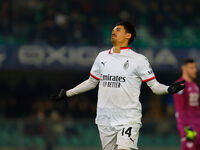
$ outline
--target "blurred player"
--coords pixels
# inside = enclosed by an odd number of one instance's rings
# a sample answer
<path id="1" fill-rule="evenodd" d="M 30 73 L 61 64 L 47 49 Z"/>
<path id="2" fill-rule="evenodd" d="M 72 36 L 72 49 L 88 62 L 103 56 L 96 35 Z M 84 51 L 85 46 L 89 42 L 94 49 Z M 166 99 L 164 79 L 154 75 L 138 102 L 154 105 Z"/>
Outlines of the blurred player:
<path id="1" fill-rule="evenodd" d="M 169 87 L 165 85 L 159 83 L 156 79 L 152 69 L 146 57 L 142 55 L 137 53 L 128 46 L 129 44 L 133 42 L 136 36 L 136 32 L 134 26 L 129 22 L 121 22 L 116 25 L 112 31 L 111 40 L 113 47 L 109 50 L 103 51 L 99 53 L 93 65 L 91 70 L 89 79 L 80 84 L 74 88 L 66 91 L 63 89 L 53 98 L 57 100 L 76 95 L 87 91 L 93 89 L 99 84 L 96 121 L 95 121 L 98 127 L 103 150 L 134 150 L 138 149 L 137 144 L 138 142 L 139 130 L 141 126 L 141 116 L 142 118 L 141 109 L 141 104 L 139 100 L 140 93 L 140 89 L 142 82 L 146 82 L 149 87 L 151 88 L 154 93 L 159 94 L 176 93 L 184 88 L 183 82 L 174 83 Z"/>
<path id="2" fill-rule="evenodd" d="M 190 59 L 185 59 L 182 64 L 182 77 L 177 81 L 185 80 L 185 89 L 173 95 L 175 106 L 175 115 L 176 117 L 178 130 L 180 134 L 181 140 L 181 144 L 182 150 L 200 150 L 200 117 L 199 96 L 199 89 L 197 85 L 194 81 L 197 75 L 197 69 L 194 60 Z"/>

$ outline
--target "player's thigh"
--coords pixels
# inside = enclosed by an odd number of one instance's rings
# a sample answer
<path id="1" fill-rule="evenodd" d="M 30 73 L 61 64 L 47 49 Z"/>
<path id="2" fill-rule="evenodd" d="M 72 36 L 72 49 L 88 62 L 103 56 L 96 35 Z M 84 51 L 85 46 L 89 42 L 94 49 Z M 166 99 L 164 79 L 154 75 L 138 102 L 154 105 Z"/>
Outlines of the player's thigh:
<path id="1" fill-rule="evenodd" d="M 127 125 L 122 127 L 119 131 L 117 135 L 117 140 L 118 150 L 119 148 L 122 149 L 124 148 L 122 147 L 127 148 L 128 148 L 132 150 L 137 150 L 138 148 L 137 144 L 138 142 L 139 134 L 139 130 L 141 126 L 142 125 L 136 124 L 138 125 Z M 123 148 L 120 148 L 121 147 Z"/>
<path id="2" fill-rule="evenodd" d="M 100 126 L 98 124 L 99 133 L 102 146 L 102 150 L 117 150 L 117 144 L 116 146 L 117 136 L 117 132 L 116 132 L 108 127 Z"/>

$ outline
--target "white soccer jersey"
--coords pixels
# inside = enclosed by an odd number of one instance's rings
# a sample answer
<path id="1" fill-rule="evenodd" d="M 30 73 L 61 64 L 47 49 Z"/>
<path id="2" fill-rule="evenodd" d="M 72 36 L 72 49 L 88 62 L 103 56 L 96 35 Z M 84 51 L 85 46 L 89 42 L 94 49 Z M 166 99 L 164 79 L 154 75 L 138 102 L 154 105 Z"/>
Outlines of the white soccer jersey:
<path id="1" fill-rule="evenodd" d="M 142 82 L 145 82 L 154 79 L 155 77 L 151 67 L 146 57 L 133 51 L 130 47 L 125 47 L 120 49 L 120 53 L 113 53 L 113 49 L 105 51 L 99 53 L 92 67 L 90 74 L 93 77 L 100 80 L 99 85 L 98 96 L 97 109 L 96 124 L 108 126 L 110 125 L 112 126 L 137 123 L 141 124 L 141 116 L 142 118 L 141 109 L 141 104 L 139 100 L 140 90 Z"/>

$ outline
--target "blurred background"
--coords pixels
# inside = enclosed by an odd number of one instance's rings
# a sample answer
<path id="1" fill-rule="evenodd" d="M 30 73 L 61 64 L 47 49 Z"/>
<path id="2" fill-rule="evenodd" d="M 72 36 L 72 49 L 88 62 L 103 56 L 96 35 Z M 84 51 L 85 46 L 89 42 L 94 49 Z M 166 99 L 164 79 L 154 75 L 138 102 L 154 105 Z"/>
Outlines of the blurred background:
<path id="1" fill-rule="evenodd" d="M 98 131 L 94 121 L 96 113 L 97 93 L 97 89 L 74 97 L 67 101 L 61 101 L 57 102 L 49 100 L 49 96 L 57 92 L 61 88 L 70 89 L 88 78 L 91 66 L 95 58 L 100 51 L 111 48 L 110 37 L 112 29 L 119 20 L 127 20 L 131 21 L 135 24 L 137 32 L 137 37 L 135 42 L 131 46 L 135 51 L 143 54 L 150 60 L 158 81 L 168 85 L 177 80 L 181 75 L 180 66 L 182 59 L 189 57 L 195 59 L 198 69 L 200 68 L 200 9 L 198 8 L 200 1 L 196 0 L 121 0 L 98 0 L 100 1 L 87 0 L 0 0 L 0 150 L 100 150 L 101 148 Z M 141 101 L 143 108 L 143 126 L 140 131 L 139 147 L 143 150 L 159 149 L 180 150 L 180 145 L 179 136 L 176 127 L 174 112 L 173 100 L 171 95 L 161 96 L 153 95 L 149 88 L 145 84 L 142 86 Z M 200 83 L 198 75 L 197 83 Z"/>

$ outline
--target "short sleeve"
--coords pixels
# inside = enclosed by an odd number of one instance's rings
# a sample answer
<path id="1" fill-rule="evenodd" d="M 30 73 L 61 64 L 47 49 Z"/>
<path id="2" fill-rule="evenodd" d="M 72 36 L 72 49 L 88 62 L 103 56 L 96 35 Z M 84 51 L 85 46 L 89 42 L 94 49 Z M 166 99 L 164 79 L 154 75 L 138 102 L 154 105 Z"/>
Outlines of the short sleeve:
<path id="1" fill-rule="evenodd" d="M 99 61 L 100 57 L 99 55 L 98 55 L 95 60 L 92 67 L 90 72 L 90 76 L 91 76 L 96 79 L 99 80 L 100 80 L 101 73 L 100 72 L 100 59 Z"/>
<path id="2" fill-rule="evenodd" d="M 139 76 L 142 80 L 144 82 L 145 82 L 155 79 L 155 76 L 151 66 L 147 58 L 145 57 L 141 58 L 141 59 L 139 63 L 139 66 L 137 70 L 137 72 Z"/>

